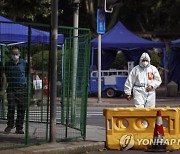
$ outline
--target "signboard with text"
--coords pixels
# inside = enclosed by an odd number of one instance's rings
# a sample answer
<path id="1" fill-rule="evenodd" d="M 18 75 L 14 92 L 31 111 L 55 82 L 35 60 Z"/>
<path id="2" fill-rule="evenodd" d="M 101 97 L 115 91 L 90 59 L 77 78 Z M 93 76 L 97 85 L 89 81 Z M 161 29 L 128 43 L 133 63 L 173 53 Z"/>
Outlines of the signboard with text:
<path id="1" fill-rule="evenodd" d="M 101 9 L 97 9 L 97 33 L 102 34 L 106 33 L 105 32 L 105 11 Z"/>

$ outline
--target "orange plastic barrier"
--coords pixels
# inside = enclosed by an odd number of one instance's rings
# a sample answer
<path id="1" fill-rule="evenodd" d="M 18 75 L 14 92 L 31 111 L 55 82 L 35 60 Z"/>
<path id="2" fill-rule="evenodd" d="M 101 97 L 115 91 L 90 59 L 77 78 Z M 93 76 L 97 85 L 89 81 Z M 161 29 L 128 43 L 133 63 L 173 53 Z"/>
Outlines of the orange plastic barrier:
<path id="1" fill-rule="evenodd" d="M 156 115 L 157 111 L 161 111 L 162 115 L 163 124 L 165 140 L 167 147 L 168 150 L 171 150 L 180 149 L 180 108 L 108 108 L 103 110 L 103 113 L 105 117 L 106 121 L 106 145 L 108 149 L 116 149 L 118 150 L 123 149 L 127 150 L 132 148 L 133 149 L 147 149 L 151 147 L 153 143 L 153 136 L 156 119 Z"/>

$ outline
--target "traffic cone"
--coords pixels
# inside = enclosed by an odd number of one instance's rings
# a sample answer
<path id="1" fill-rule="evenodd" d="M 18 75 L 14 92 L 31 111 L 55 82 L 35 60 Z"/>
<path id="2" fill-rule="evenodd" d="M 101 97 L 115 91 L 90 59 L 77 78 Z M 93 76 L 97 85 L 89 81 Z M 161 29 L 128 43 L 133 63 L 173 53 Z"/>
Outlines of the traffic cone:
<path id="1" fill-rule="evenodd" d="M 147 150 L 149 151 L 154 152 L 165 152 L 167 151 L 166 148 L 164 133 L 162 119 L 161 115 L 161 111 L 157 111 L 156 122 L 154 132 L 153 141 L 151 149 Z"/>

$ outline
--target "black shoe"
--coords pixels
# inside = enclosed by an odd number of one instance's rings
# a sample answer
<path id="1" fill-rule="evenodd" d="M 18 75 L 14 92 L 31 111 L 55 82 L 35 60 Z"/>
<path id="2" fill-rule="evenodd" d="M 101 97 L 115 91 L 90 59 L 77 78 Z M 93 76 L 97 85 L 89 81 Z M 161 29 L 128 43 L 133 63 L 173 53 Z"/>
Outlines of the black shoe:
<path id="1" fill-rule="evenodd" d="M 13 128 L 14 127 L 7 126 L 4 131 L 6 134 L 9 134 Z"/>
<path id="2" fill-rule="evenodd" d="M 15 133 L 18 134 L 24 134 L 24 131 L 21 129 L 16 129 Z"/>

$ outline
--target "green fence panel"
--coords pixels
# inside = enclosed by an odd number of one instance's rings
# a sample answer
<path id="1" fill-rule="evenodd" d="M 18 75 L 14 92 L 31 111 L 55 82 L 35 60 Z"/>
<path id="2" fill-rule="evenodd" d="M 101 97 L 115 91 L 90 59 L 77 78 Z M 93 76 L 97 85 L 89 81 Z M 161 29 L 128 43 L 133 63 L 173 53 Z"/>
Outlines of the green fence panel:
<path id="1" fill-rule="evenodd" d="M 32 31 L 34 28 L 50 32 L 50 26 L 48 25 L 25 23 L 18 23 L 0 22 L 0 43 L 1 60 L 3 63 L 2 67 L 7 68 L 7 62 L 12 60 L 11 59 L 9 52 L 14 45 L 18 46 L 21 51 L 21 57 L 28 62 L 27 79 L 26 86 L 23 92 L 27 94 L 23 103 L 26 107 L 23 128 L 24 134 L 17 134 L 14 127 L 8 135 L 4 131 L 7 126 L 7 117 L 9 102 L 9 94 L 7 89 L 0 105 L 0 150 L 3 149 L 13 148 L 27 146 L 37 144 L 46 143 L 49 141 L 50 123 L 50 109 L 49 88 L 47 89 L 49 85 L 48 80 L 50 76 L 49 72 L 50 68 L 49 56 L 50 54 L 50 41 L 46 40 L 46 43 L 41 43 L 47 36 L 47 34 L 41 34 L 41 31 L 37 34 L 43 36 L 35 38 L 40 42 L 35 43 L 32 36 Z M 60 26 L 57 32 L 64 35 L 64 43 L 58 47 L 58 52 L 57 91 L 57 111 L 56 115 L 57 119 L 56 136 L 57 141 L 72 140 L 79 138 L 85 139 L 86 133 L 86 120 L 88 87 L 89 69 L 90 45 L 90 37 L 91 37 L 89 29 L 83 29 L 81 28 L 75 29 L 71 27 L 64 27 Z M 3 33 L 7 32 L 12 40 L 14 31 L 21 32 L 23 33 L 17 37 L 21 40 L 24 39 L 24 42 L 11 42 L 5 41 L 1 42 L 4 38 Z M 16 120 L 18 116 L 17 111 L 17 102 L 15 105 L 14 121 L 14 125 L 16 125 Z M 17 92 L 17 100 L 22 101 L 24 96 Z M 15 69 L 9 70 L 5 73 L 16 74 Z M 78 36 L 74 36 L 74 31 L 78 32 Z M 75 56 L 77 60 L 73 60 Z M 15 88 L 19 88 L 18 84 Z M 21 26 L 14 26 L 16 25 L 23 25 Z M 8 87 L 11 83 L 9 81 Z M 73 53 L 75 49 L 76 53 Z"/>
<path id="2" fill-rule="evenodd" d="M 81 138 L 85 139 L 86 131 L 86 123 L 87 105 L 88 83 L 89 64 L 90 44 L 90 33 L 88 30 L 82 29 L 78 29 L 78 31 L 79 35 L 74 37 L 73 35 L 73 31 L 77 29 L 70 29 L 71 31 L 70 33 L 66 35 L 65 41 L 65 45 L 63 57 L 63 75 L 62 79 L 63 83 L 62 98 L 62 111 L 61 118 L 62 116 L 61 122 L 64 126 L 65 136 L 62 136 L 61 139 L 70 139 Z"/>

